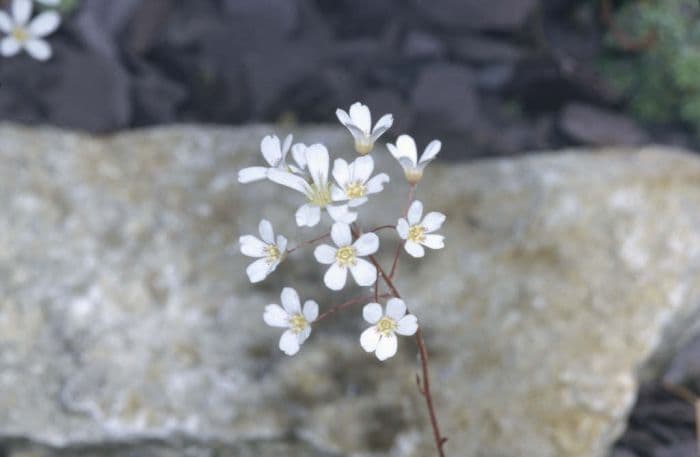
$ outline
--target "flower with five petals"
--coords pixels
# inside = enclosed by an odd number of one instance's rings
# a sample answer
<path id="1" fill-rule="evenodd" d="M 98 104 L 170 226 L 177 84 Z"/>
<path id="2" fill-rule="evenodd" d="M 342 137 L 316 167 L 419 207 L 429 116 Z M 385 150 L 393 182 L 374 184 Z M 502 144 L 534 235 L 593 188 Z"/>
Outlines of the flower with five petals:
<path id="1" fill-rule="evenodd" d="M 331 290 L 341 290 L 346 284 L 348 269 L 359 286 L 369 286 L 375 283 L 377 271 L 374 265 L 361 257 L 372 255 L 378 250 L 379 240 L 376 234 L 371 232 L 363 234 L 353 243 L 350 227 L 346 224 L 340 223 L 334 223 L 331 230 L 331 238 L 337 247 L 323 244 L 315 248 L 314 255 L 319 263 L 331 265 L 324 275 L 324 283 Z"/>
<path id="2" fill-rule="evenodd" d="M 317 303 L 312 300 L 307 300 L 304 304 L 302 308 L 298 294 L 295 289 L 286 286 L 281 293 L 281 306 L 277 304 L 271 304 L 266 306 L 263 318 L 266 324 L 273 327 L 286 328 L 279 341 L 279 348 L 286 354 L 291 356 L 297 353 L 302 345 L 311 334 L 311 323 L 317 319 L 319 308 Z"/>
<path id="3" fill-rule="evenodd" d="M 379 119 L 373 129 L 370 109 L 359 101 L 350 106 L 349 112 L 339 109 L 336 110 L 336 115 L 340 122 L 349 130 L 353 137 L 355 142 L 355 148 L 358 154 L 362 155 L 366 155 L 371 152 L 377 139 L 391 127 L 393 123 L 393 116 L 390 114 L 386 114 Z"/>
<path id="4" fill-rule="evenodd" d="M 417 317 L 411 314 L 406 314 L 407 309 L 404 301 L 398 298 L 392 298 L 387 301 L 386 312 L 383 312 L 381 305 L 377 303 L 368 303 L 363 309 L 363 318 L 372 325 L 363 332 L 360 337 L 360 343 L 365 352 L 374 352 L 377 358 L 382 361 L 394 356 L 397 351 L 397 339 L 396 334 L 407 336 L 415 334 L 418 328 Z"/>
<path id="5" fill-rule="evenodd" d="M 413 257 L 424 257 L 424 250 L 423 246 L 433 249 L 440 249 L 444 247 L 444 236 L 431 233 L 439 230 L 446 218 L 444 214 L 437 212 L 431 212 L 427 214 L 421 219 L 423 211 L 423 204 L 416 199 L 409 208 L 406 218 L 399 219 L 396 228 L 399 235 L 405 241 L 404 246 L 405 250 Z"/>
<path id="6" fill-rule="evenodd" d="M 436 157 L 441 148 L 441 142 L 438 140 L 433 140 L 428 144 L 420 158 L 418 160 L 416 144 L 412 137 L 404 134 L 398 137 L 396 144 L 387 144 L 387 147 L 392 155 L 399 161 L 404 171 L 407 181 L 412 184 L 415 184 L 421 180 L 424 168 Z"/>
<path id="7" fill-rule="evenodd" d="M 276 269 L 279 264 L 286 256 L 287 239 L 281 235 L 275 236 L 271 223 L 267 220 L 263 219 L 259 224 L 259 231 L 261 239 L 251 235 L 241 236 L 239 240 L 241 252 L 247 256 L 259 258 L 247 267 L 246 272 L 252 284 L 263 280 Z"/>

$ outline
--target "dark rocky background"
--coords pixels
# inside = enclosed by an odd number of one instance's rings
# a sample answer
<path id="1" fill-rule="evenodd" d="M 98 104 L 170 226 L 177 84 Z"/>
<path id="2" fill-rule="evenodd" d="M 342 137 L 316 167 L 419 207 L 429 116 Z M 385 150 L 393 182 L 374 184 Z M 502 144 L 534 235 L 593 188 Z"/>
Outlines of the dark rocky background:
<path id="1" fill-rule="evenodd" d="M 34 123 L 45 123 L 94 132 L 109 132 L 127 128 L 177 122 L 236 124 L 251 122 L 334 122 L 334 110 L 363 99 L 376 113 L 393 112 L 396 120 L 392 135 L 410 131 L 422 140 L 438 137 L 446 143 L 445 155 L 454 158 L 513 154 L 579 144 L 639 144 L 649 141 L 687 145 L 695 142 L 682 125 L 640 125 L 624 114 L 625 98 L 597 71 L 610 25 L 597 0 L 275 0 L 82 0 L 55 35 L 49 37 L 56 54 L 48 63 L 35 62 L 25 55 L 0 61 L 0 119 Z"/>

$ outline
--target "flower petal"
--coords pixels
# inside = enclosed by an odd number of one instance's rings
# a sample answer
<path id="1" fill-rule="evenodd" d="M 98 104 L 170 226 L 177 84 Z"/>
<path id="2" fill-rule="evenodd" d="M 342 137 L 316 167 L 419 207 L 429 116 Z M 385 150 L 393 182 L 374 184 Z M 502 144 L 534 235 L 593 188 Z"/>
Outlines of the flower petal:
<path id="1" fill-rule="evenodd" d="M 41 39 L 31 39 L 24 43 L 24 47 L 28 54 L 37 60 L 42 61 L 48 60 L 52 55 L 52 50 L 49 44 L 45 40 Z"/>
<path id="2" fill-rule="evenodd" d="M 279 348 L 286 354 L 290 356 L 295 354 L 300 350 L 300 345 L 296 334 L 290 330 L 286 330 L 282 335 L 279 341 Z"/>
<path id="3" fill-rule="evenodd" d="M 343 188 L 347 185 L 350 177 L 350 173 L 348 164 L 345 160 L 341 159 L 335 159 L 332 174 L 338 185 Z"/>
<path id="4" fill-rule="evenodd" d="M 321 144 L 313 144 L 306 149 L 305 156 L 306 154 L 307 167 L 314 182 L 319 185 L 327 183 L 329 170 L 329 153 L 325 146 Z"/>
<path id="5" fill-rule="evenodd" d="M 356 263 L 350 267 L 351 273 L 358 285 L 363 286 L 369 286 L 375 283 L 377 276 L 377 270 L 373 264 L 363 259 L 356 259 Z"/>
<path id="6" fill-rule="evenodd" d="M 331 231 L 331 237 L 336 246 L 341 247 L 348 246 L 352 244 L 352 237 L 351 233 L 350 226 L 347 224 L 337 222 L 332 225 Z"/>
<path id="7" fill-rule="evenodd" d="M 348 198 L 344 190 L 343 190 L 339 187 L 337 185 L 333 184 L 331 188 L 331 199 L 334 201 L 344 201 L 348 200 Z"/>
<path id="8" fill-rule="evenodd" d="M 404 247 L 407 253 L 416 258 L 420 258 L 424 256 L 425 252 L 423 247 L 419 244 L 413 241 L 407 240 L 404 245 Z"/>
<path id="9" fill-rule="evenodd" d="M 386 315 L 392 319 L 397 322 L 406 315 L 406 306 L 404 301 L 398 298 L 392 298 L 388 300 L 386 308 Z"/>
<path id="10" fill-rule="evenodd" d="M 368 197 L 362 197 L 360 198 L 356 198 L 349 201 L 348 202 L 348 207 L 354 208 L 360 206 L 368 201 Z"/>
<path id="11" fill-rule="evenodd" d="M 408 314 L 399 320 L 397 323 L 396 333 L 405 336 L 410 336 L 416 333 L 418 328 L 417 319 L 415 315 Z"/>
<path id="12" fill-rule="evenodd" d="M 0 32 L 2 32 L 7 34 L 11 33 L 11 31 L 13 27 L 13 21 L 8 14 L 4 11 L 0 11 Z"/>
<path id="13" fill-rule="evenodd" d="M 278 248 L 281 253 L 285 252 L 286 248 L 287 248 L 288 242 L 287 238 L 281 235 L 277 235 L 276 243 Z"/>
<path id="14" fill-rule="evenodd" d="M 249 265 L 246 269 L 246 273 L 251 283 L 255 283 L 263 281 L 269 274 L 272 270 L 271 266 L 265 258 L 260 258 Z"/>
<path id="15" fill-rule="evenodd" d="M 263 241 L 268 244 L 275 244 L 275 240 L 274 231 L 271 224 L 268 220 L 264 219 L 259 222 L 259 232 Z"/>
<path id="16" fill-rule="evenodd" d="M 59 27 L 61 20 L 60 15 L 54 11 L 45 11 L 35 17 L 28 26 L 28 29 L 33 36 L 38 37 L 44 37 L 54 32 Z"/>
<path id="17" fill-rule="evenodd" d="M 267 245 L 256 237 L 251 235 L 244 235 L 239 238 L 239 242 L 241 253 L 244 255 L 252 257 L 262 257 L 266 256 L 265 247 L 266 249 Z"/>
<path id="18" fill-rule="evenodd" d="M 371 135 L 372 141 L 375 141 L 385 132 L 393 125 L 393 114 L 386 114 L 380 118 L 375 125 L 372 131 Z"/>
<path id="19" fill-rule="evenodd" d="M 274 182 L 285 186 L 305 194 L 308 187 L 306 181 L 302 178 L 293 174 L 288 172 L 275 169 L 268 169 L 267 176 L 270 180 Z"/>
<path id="20" fill-rule="evenodd" d="M 334 263 L 328 269 L 324 276 L 324 282 L 327 287 L 332 290 L 341 290 L 345 285 L 347 278 L 347 269 L 340 266 L 336 263 Z"/>
<path id="21" fill-rule="evenodd" d="M 262 140 L 260 146 L 261 151 L 264 158 L 268 164 L 272 167 L 277 167 L 282 160 L 281 148 L 279 138 L 275 135 L 266 135 Z"/>
<path id="22" fill-rule="evenodd" d="M 369 303 L 363 307 L 363 317 L 368 323 L 372 324 L 376 324 L 380 320 L 383 315 L 383 311 L 381 305 L 377 303 Z"/>
<path id="23" fill-rule="evenodd" d="M 389 176 L 385 173 L 381 173 L 373 177 L 367 181 L 366 186 L 368 194 L 372 194 L 377 193 L 382 191 L 384 187 L 384 184 L 390 182 Z"/>
<path id="24" fill-rule="evenodd" d="M 409 232 L 409 225 L 405 218 L 400 218 L 397 223 L 396 229 L 401 239 L 407 239 Z"/>
<path id="25" fill-rule="evenodd" d="M 432 234 L 427 234 L 421 244 L 431 249 L 440 249 L 444 248 L 444 236 L 440 235 Z"/>
<path id="26" fill-rule="evenodd" d="M 289 316 L 287 312 L 283 308 L 276 304 L 270 304 L 265 307 L 265 311 L 263 317 L 265 323 L 270 326 L 275 327 L 288 327 L 288 320 Z"/>
<path id="27" fill-rule="evenodd" d="M 407 215 L 407 220 L 410 225 L 415 225 L 420 222 L 423 211 L 423 205 L 421 201 L 415 199 L 409 208 Z"/>
<path id="28" fill-rule="evenodd" d="M 307 340 L 311 333 L 311 328 L 308 324 L 302 331 L 297 334 L 297 338 L 299 345 L 301 345 Z"/>
<path id="29" fill-rule="evenodd" d="M 374 162 L 373 158 L 369 155 L 357 158 L 352 164 L 351 167 L 351 177 L 352 181 L 359 181 L 363 183 L 367 182 L 374 168 Z"/>
<path id="30" fill-rule="evenodd" d="M 238 182 L 243 183 L 247 183 L 262 180 L 267 177 L 268 169 L 265 167 L 249 167 L 243 169 L 238 172 Z"/>
<path id="31" fill-rule="evenodd" d="M 356 221 L 358 216 L 356 212 L 349 211 L 348 205 L 327 205 L 326 209 L 333 220 L 340 223 L 348 224 L 352 223 Z"/>
<path id="32" fill-rule="evenodd" d="M 33 7 L 32 0 L 13 0 L 12 5 L 12 13 L 14 20 L 15 24 L 21 25 L 25 25 L 31 17 Z"/>
<path id="33" fill-rule="evenodd" d="M 288 134 L 284 141 L 284 142 L 281 148 L 281 152 L 282 158 L 285 158 L 289 151 L 293 140 L 293 136 L 292 134 Z"/>
<path id="34" fill-rule="evenodd" d="M 312 300 L 307 300 L 304 304 L 302 314 L 309 324 L 310 323 L 316 320 L 318 316 L 319 312 L 319 307 L 318 303 Z"/>
<path id="35" fill-rule="evenodd" d="M 356 255 L 361 256 L 365 256 L 373 254 L 378 250 L 379 244 L 379 240 L 378 236 L 374 233 L 369 232 L 362 235 L 357 239 L 353 245 L 356 251 Z"/>
<path id="36" fill-rule="evenodd" d="M 397 338 L 395 334 L 390 334 L 387 336 L 382 336 L 378 342 L 375 354 L 380 361 L 383 361 L 394 356 L 397 351 Z"/>
<path id="37" fill-rule="evenodd" d="M 317 261 L 322 264 L 331 264 L 336 261 L 336 257 L 337 249 L 325 244 L 316 247 L 314 251 L 314 255 Z"/>
<path id="38" fill-rule="evenodd" d="M 14 38 L 10 36 L 3 38 L 0 42 L 0 54 L 5 57 L 10 57 L 16 55 L 20 51 L 21 47 L 20 43 Z"/>
<path id="39" fill-rule="evenodd" d="M 431 212 L 426 215 L 420 225 L 425 229 L 425 232 L 432 232 L 437 230 L 441 227 L 447 217 L 443 214 L 438 212 Z"/>
<path id="40" fill-rule="evenodd" d="M 352 120 L 353 124 L 359 128 L 364 134 L 369 135 L 371 131 L 371 116 L 369 108 L 365 105 L 359 102 L 357 102 L 350 106 L 349 115 Z"/>
<path id="41" fill-rule="evenodd" d="M 305 170 L 307 166 L 305 152 L 307 148 L 305 144 L 301 143 L 296 143 L 291 149 L 292 156 L 295 162 L 301 170 Z"/>
<path id="42" fill-rule="evenodd" d="M 430 161 L 434 159 L 441 150 L 441 142 L 438 140 L 433 140 L 428 144 L 423 153 L 420 159 L 419 163 L 425 163 Z"/>
<path id="43" fill-rule="evenodd" d="M 345 126 L 352 123 L 352 121 L 350 117 L 347 112 L 342 109 L 338 108 L 336 111 L 336 115 L 340 123 L 344 125 Z"/>
<path id="44" fill-rule="evenodd" d="M 402 157 L 408 158 L 415 166 L 417 163 L 417 150 L 416 145 L 414 139 L 410 136 L 405 134 L 400 136 L 399 136 L 396 142 L 396 147 L 398 151 L 399 155 L 398 159 Z"/>
<path id="45" fill-rule="evenodd" d="M 299 207 L 295 215 L 297 225 L 300 227 L 312 227 L 316 225 L 320 222 L 321 214 L 321 209 L 315 205 L 306 204 Z"/>
<path id="46" fill-rule="evenodd" d="M 380 334 L 373 325 L 372 326 L 363 331 L 360 337 L 360 343 L 363 349 L 367 352 L 373 352 L 377 349 L 377 345 L 380 339 Z"/>
<path id="47" fill-rule="evenodd" d="M 297 314 L 301 313 L 301 306 L 299 296 L 295 289 L 288 287 L 284 287 L 281 293 L 281 303 L 283 308 L 291 315 Z"/>

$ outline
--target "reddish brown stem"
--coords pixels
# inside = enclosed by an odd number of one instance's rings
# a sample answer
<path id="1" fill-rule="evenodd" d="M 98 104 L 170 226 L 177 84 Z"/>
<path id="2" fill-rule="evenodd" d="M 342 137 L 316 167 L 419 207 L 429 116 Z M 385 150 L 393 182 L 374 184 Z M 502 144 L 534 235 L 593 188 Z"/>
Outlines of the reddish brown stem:
<path id="1" fill-rule="evenodd" d="M 433 402 L 430 386 L 429 369 L 428 362 L 429 358 L 428 353 L 420 326 L 415 335 L 421 361 L 422 375 L 422 387 L 419 379 L 418 381 L 419 387 L 419 391 L 425 400 L 429 415 L 435 443 L 438 453 L 440 457 L 445 457 L 445 453 L 443 448 L 447 438 L 442 435 L 439 426 Z M 374 256 L 368 256 L 377 269 L 383 280 L 395 297 L 401 298 L 397 289 L 390 278 L 379 264 Z"/>
<path id="2" fill-rule="evenodd" d="M 315 322 L 318 322 L 326 318 L 331 315 L 355 304 L 364 302 L 368 302 L 374 298 L 375 296 L 371 295 L 366 296 L 361 296 L 353 298 L 347 301 L 332 307 L 323 313 L 319 315 Z M 388 294 L 376 295 L 376 298 L 377 301 L 380 298 L 388 298 L 394 295 Z"/>
<path id="3" fill-rule="evenodd" d="M 388 225 L 383 225 L 375 227 L 369 230 L 369 232 L 375 232 L 386 229 L 395 229 L 395 227 L 396 226 L 387 224 Z"/>
<path id="4" fill-rule="evenodd" d="M 330 236 L 330 233 L 326 233 L 322 235 L 311 240 L 305 241 L 301 243 L 293 248 L 287 250 L 287 254 L 289 254 L 295 251 L 304 247 L 312 245 Z"/>

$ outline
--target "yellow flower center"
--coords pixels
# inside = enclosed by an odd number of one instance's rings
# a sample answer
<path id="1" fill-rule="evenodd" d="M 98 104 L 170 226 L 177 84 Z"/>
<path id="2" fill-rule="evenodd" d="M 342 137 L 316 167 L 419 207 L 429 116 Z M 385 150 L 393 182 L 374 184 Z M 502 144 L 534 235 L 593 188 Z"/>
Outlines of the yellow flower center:
<path id="1" fill-rule="evenodd" d="M 346 187 L 346 194 L 350 199 L 354 199 L 363 197 L 366 193 L 366 188 L 361 182 L 357 181 L 350 184 Z"/>
<path id="2" fill-rule="evenodd" d="M 356 261 L 356 256 L 355 249 L 351 246 L 346 246 L 338 249 L 336 255 L 336 259 L 338 264 L 342 267 L 346 267 L 355 265 Z"/>
<path id="3" fill-rule="evenodd" d="M 310 184 L 310 189 L 307 194 L 308 201 L 312 204 L 319 207 L 324 207 L 332 202 L 331 195 L 330 185 L 319 186 L 315 184 Z"/>
<path id="4" fill-rule="evenodd" d="M 384 315 L 376 325 L 376 330 L 381 334 L 386 337 L 393 333 L 397 326 L 396 322 L 392 319 Z"/>
<path id="5" fill-rule="evenodd" d="M 405 176 L 407 180 L 410 184 L 417 184 L 422 178 L 423 174 L 423 170 L 420 168 L 411 167 L 404 169 Z"/>
<path id="6" fill-rule="evenodd" d="M 272 264 L 280 259 L 281 255 L 279 248 L 275 245 L 271 244 L 272 245 L 267 245 L 264 249 L 265 255 L 266 253 L 266 260 L 268 264 Z"/>
<path id="7" fill-rule="evenodd" d="M 308 324 L 306 318 L 301 314 L 296 314 L 291 316 L 290 316 L 288 321 L 289 327 L 292 332 L 296 334 L 300 333 L 306 328 Z"/>
<path id="8" fill-rule="evenodd" d="M 27 30 L 25 28 L 21 27 L 16 27 L 12 30 L 11 35 L 13 38 L 21 43 L 26 42 L 29 38 L 29 34 Z"/>
<path id="9" fill-rule="evenodd" d="M 422 226 L 418 225 L 414 225 L 409 228 L 408 239 L 409 240 L 414 242 L 419 243 L 425 240 L 425 230 Z"/>

